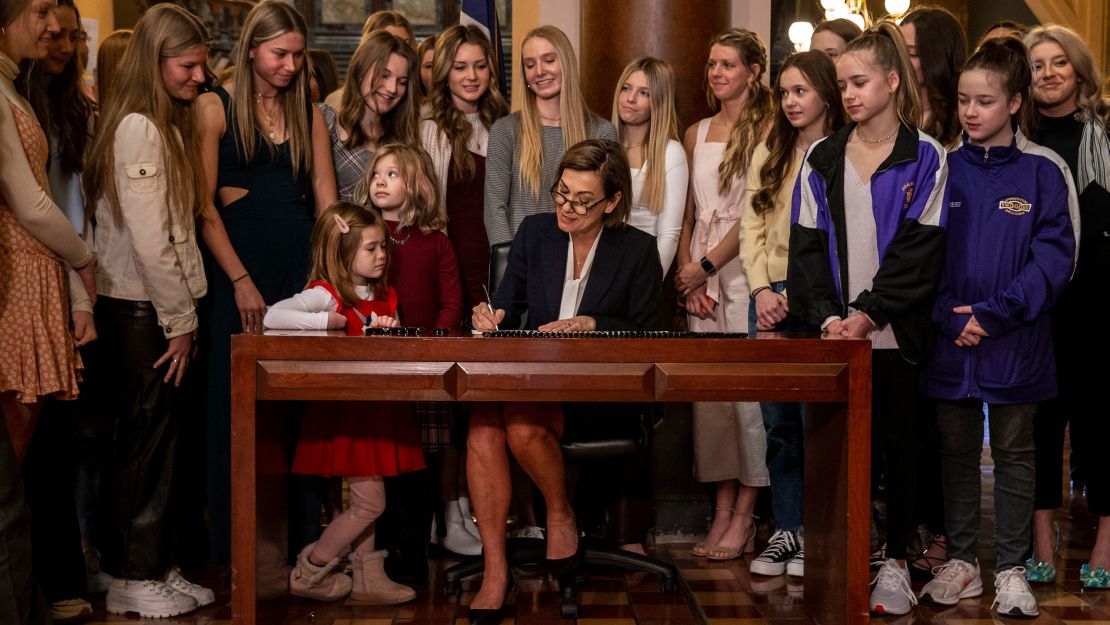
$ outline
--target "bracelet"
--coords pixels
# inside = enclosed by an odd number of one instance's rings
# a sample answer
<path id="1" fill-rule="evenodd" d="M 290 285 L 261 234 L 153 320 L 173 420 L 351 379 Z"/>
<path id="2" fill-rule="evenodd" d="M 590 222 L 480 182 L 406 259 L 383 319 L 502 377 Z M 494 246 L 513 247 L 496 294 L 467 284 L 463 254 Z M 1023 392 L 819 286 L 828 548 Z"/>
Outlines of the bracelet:
<path id="1" fill-rule="evenodd" d="M 751 293 L 751 297 L 754 298 L 760 293 L 766 290 L 770 290 L 771 287 L 765 286 L 758 288 L 754 291 Z"/>
<path id="2" fill-rule="evenodd" d="M 232 280 L 231 283 L 233 284 L 237 283 L 245 278 L 249 277 L 249 272 L 248 272 Z"/>

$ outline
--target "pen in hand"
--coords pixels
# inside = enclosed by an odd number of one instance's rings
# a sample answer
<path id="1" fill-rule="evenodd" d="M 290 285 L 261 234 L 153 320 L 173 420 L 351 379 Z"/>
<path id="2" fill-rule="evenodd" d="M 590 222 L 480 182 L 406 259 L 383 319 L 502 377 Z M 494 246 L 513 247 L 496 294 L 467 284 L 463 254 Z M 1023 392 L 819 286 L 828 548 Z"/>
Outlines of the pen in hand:
<path id="1" fill-rule="evenodd" d="M 485 294 L 486 298 L 487 307 L 492 317 L 496 315 L 492 306 L 492 301 L 487 287 L 483 284 L 483 290 Z M 499 324 L 495 324 L 495 330 L 499 330 Z"/>

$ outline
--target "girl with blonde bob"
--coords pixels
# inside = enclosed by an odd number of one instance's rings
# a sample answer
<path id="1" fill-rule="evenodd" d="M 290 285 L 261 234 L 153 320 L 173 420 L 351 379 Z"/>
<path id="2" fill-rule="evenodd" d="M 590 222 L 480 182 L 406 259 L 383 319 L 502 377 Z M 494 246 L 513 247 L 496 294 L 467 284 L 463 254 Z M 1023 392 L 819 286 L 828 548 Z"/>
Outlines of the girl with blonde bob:
<path id="1" fill-rule="evenodd" d="M 640 57 L 626 66 L 617 84 L 613 99 L 611 121 L 628 157 L 632 174 L 633 197 L 629 223 L 656 237 L 663 273 L 667 274 L 676 253 L 681 233 L 689 173 L 686 155 L 678 138 L 678 124 L 675 106 L 675 75 L 667 62 L 651 57 Z"/>
<path id="2" fill-rule="evenodd" d="M 589 138 L 616 140 L 616 134 L 609 122 L 595 116 L 589 111 L 581 91 L 577 57 L 565 33 L 553 26 L 540 26 L 526 34 L 522 41 L 520 65 L 525 88 L 523 109 L 500 120 L 491 127 L 486 175 L 484 219 L 490 245 L 511 241 L 522 220 L 529 215 L 554 211 L 553 203 L 546 193 L 555 183 L 554 174 L 566 148 Z"/>
<path id="3" fill-rule="evenodd" d="M 236 50 L 234 82 L 198 97 L 203 123 L 201 155 L 207 177 L 206 198 L 215 198 L 215 205 L 208 204 L 199 227 L 220 271 L 213 271 L 210 320 L 208 435 L 209 518 L 213 561 L 227 561 L 230 543 L 230 338 L 233 333 L 261 333 L 266 306 L 299 292 L 307 271 L 313 218 L 336 200 L 335 177 L 324 119 L 309 101 L 308 74 L 305 64 L 307 30 L 303 17 L 287 3 L 269 0 L 256 5 L 246 17 Z"/>
<path id="4" fill-rule="evenodd" d="M 1102 80 L 1091 51 L 1077 33 L 1065 27 L 1052 24 L 1033 28 L 1023 38 L 1032 56 L 1034 120 L 1029 138 L 1060 155 L 1068 165 L 1078 195 L 1081 229 L 1076 271 L 1052 311 L 1052 331 L 1057 363 L 1058 397 L 1042 404 L 1035 418 L 1036 474 L 1034 512 L 1034 554 L 1025 564 L 1028 581 L 1051 584 L 1056 578 L 1057 535 L 1054 530 L 1054 513 L 1062 504 L 1061 489 L 1064 435 L 1069 423 L 1073 448 L 1072 461 L 1081 460 L 1085 469 L 1088 512 L 1098 517 L 1098 530 L 1089 560 L 1080 567 L 1080 580 L 1083 588 L 1110 588 L 1110 473 L 1098 464 L 1110 432 L 1100 408 L 1105 402 L 1104 381 L 1108 369 L 1097 347 L 1110 347 L 1110 338 L 1096 312 L 1103 303 L 1110 303 L 1110 292 L 1105 281 L 1110 241 L 1104 234 L 1110 227 L 1105 208 L 1110 204 L 1110 93 L 1102 93 Z"/>
<path id="5" fill-rule="evenodd" d="M 195 221 L 207 204 L 205 172 L 192 156 L 198 152 L 200 126 L 195 101 L 205 76 L 209 37 L 200 19 L 175 5 L 163 4 L 150 8 L 139 21 L 119 67 L 117 85 L 103 113 L 86 172 L 86 195 L 94 211 L 91 237 L 98 255 L 96 320 L 103 343 L 105 387 L 114 389 L 106 409 L 114 421 L 116 433 L 102 478 L 100 500 L 109 504 L 97 514 L 101 568 L 113 577 L 105 602 L 108 613 L 138 612 L 146 618 L 174 616 L 214 602 L 214 592 L 186 581 L 169 562 L 167 515 L 174 475 L 175 422 L 175 388 L 181 385 L 192 356 L 194 336 L 199 325 L 195 302 L 208 291 L 195 233 Z"/>
<path id="6" fill-rule="evenodd" d="M 329 132 L 339 198 L 343 201 L 352 201 L 358 184 L 378 147 L 390 143 L 415 144 L 418 108 L 416 90 L 418 80 L 416 55 L 411 48 L 398 38 L 382 30 L 369 34 L 354 54 L 349 65 L 340 106 L 336 111 L 327 106 L 321 107 Z"/>

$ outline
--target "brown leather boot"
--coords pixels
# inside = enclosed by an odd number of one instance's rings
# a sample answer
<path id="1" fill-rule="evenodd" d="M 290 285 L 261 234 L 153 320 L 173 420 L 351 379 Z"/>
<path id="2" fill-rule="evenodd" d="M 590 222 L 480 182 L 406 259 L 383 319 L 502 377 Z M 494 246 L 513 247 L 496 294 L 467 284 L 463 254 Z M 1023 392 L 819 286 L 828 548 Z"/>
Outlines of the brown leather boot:
<path id="1" fill-rule="evenodd" d="M 315 543 L 311 543 L 302 550 L 297 559 L 296 564 L 290 572 L 290 593 L 295 596 L 327 601 L 332 601 L 346 597 L 352 591 L 352 579 L 340 571 L 335 570 L 341 561 L 337 556 L 326 564 L 321 566 L 313 564 L 308 557 Z"/>
<path id="2" fill-rule="evenodd" d="M 388 554 L 387 550 L 380 550 L 365 554 L 352 553 L 349 557 L 352 566 L 353 588 L 350 595 L 351 600 L 377 605 L 387 605 L 403 603 L 414 599 L 417 595 L 412 588 L 393 582 L 386 574 L 384 568 L 384 561 Z"/>

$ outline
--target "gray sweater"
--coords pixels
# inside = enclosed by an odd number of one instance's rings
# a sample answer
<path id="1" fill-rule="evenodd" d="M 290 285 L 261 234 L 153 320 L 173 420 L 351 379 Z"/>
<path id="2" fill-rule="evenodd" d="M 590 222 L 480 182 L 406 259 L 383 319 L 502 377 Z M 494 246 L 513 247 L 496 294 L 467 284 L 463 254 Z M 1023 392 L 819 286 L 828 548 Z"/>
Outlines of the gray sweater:
<path id="1" fill-rule="evenodd" d="M 522 115 L 518 112 L 496 121 L 490 130 L 486 164 L 484 207 L 484 221 L 490 245 L 511 241 L 524 218 L 529 215 L 555 211 L 548 191 L 555 183 L 554 177 L 566 148 L 563 144 L 562 129 L 557 126 L 543 126 L 543 168 L 538 197 L 525 187 L 520 177 L 520 154 L 516 134 Z M 589 137 L 616 140 L 616 134 L 610 122 L 592 115 L 587 124 Z"/>

